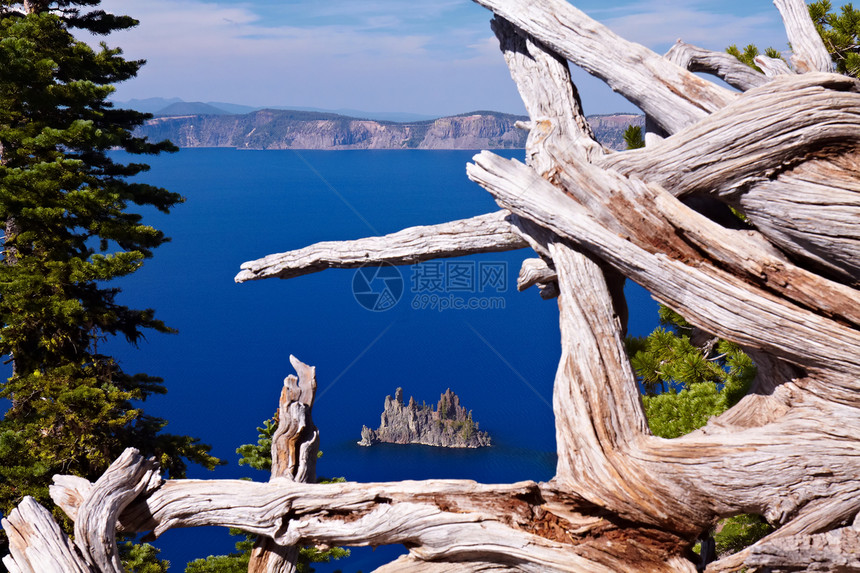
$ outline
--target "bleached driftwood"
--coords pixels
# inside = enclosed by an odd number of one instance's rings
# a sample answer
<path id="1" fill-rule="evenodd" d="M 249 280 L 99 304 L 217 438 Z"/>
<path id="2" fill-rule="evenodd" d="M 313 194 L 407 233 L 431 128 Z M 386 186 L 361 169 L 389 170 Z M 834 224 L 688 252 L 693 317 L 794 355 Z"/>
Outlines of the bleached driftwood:
<path id="1" fill-rule="evenodd" d="M 235 481 L 169 481 L 146 487 L 117 517 L 122 530 L 164 532 L 172 527 L 231 525 L 273 540 L 272 553 L 291 546 L 405 544 L 410 553 L 380 571 L 694 571 L 689 551 L 698 536 L 724 515 L 760 513 L 777 529 L 759 542 L 708 566 L 708 572 L 749 570 L 858 570 L 855 556 L 860 498 L 860 173 L 858 166 L 860 82 L 825 72 L 830 68 L 801 0 L 776 0 L 796 54 L 791 74 L 763 59 L 766 78 L 719 56 L 680 45 L 671 55 L 681 66 L 620 38 L 562 0 L 475 0 L 494 11 L 493 30 L 530 117 L 525 164 L 483 151 L 468 168 L 468 176 L 490 192 L 503 210 L 463 221 L 409 229 L 383 237 L 316 245 L 245 264 L 237 280 L 295 276 L 328 268 L 354 268 L 370 263 L 408 264 L 438 257 L 530 247 L 541 257 L 524 263 L 520 285 L 540 284 L 558 293 L 562 353 L 553 392 L 558 458 L 557 474 L 551 482 L 487 486 L 464 480 L 323 485 L 276 477 L 266 484 Z M 702 331 L 740 343 L 756 361 L 759 374 L 748 396 L 697 431 L 672 441 L 651 436 L 624 344 L 625 314 L 623 276 L 635 280 Z M 645 150 L 613 154 L 594 141 L 566 62 L 572 61 L 602 79 L 642 108 L 665 139 L 652 138 Z M 101 484 L 60 477 L 52 491 L 53 499 L 76 521 L 86 520 Z M 743 211 L 754 229 L 735 230 L 693 199 L 725 202 Z M 301 474 L 301 444 L 311 444 L 299 423 L 287 432 L 292 449 L 282 465 L 293 478 Z M 735 81 L 745 92 L 738 95 L 690 73 L 697 65 Z M 114 508 L 92 522 L 103 540 Z M 117 490 L 138 491 L 141 479 L 116 484 Z M 106 559 L 91 554 L 86 542 L 79 551 L 94 564 Z M 110 499 L 125 500 L 132 494 L 119 492 Z"/>
<path id="2" fill-rule="evenodd" d="M 135 450 L 129 449 L 114 462 L 102 476 L 87 492 L 82 504 L 75 509 L 75 544 L 95 571 L 122 573 L 124 570 L 120 561 L 116 540 L 116 523 L 119 515 L 126 506 L 139 495 L 154 490 L 161 482 L 158 468 L 154 461 L 145 459 Z"/>
<path id="3" fill-rule="evenodd" d="M 851 283 L 860 280 L 860 179 L 855 152 L 860 134 L 860 81 L 827 73 L 778 77 L 761 87 L 747 91 L 740 100 L 659 144 L 640 150 L 606 156 L 599 165 L 628 176 L 659 184 L 677 196 L 700 194 L 718 197 L 739 207 L 766 238 L 792 255 L 809 260 L 842 280 Z"/>
<path id="4" fill-rule="evenodd" d="M 70 507 L 68 515 L 75 518 L 75 540 L 73 544 L 54 521 L 49 512 L 31 498 L 26 498 L 2 523 L 9 536 L 11 555 L 4 558 L 4 563 L 12 573 L 123 572 L 116 541 L 117 520 L 120 514 L 136 497 L 150 493 L 161 485 L 157 464 L 153 460 L 143 458 L 136 449 L 129 448 L 114 462 L 97 482 L 92 484 L 85 479 L 59 475 L 50 491 L 59 505 Z"/>
<path id="5" fill-rule="evenodd" d="M 181 480 L 164 482 L 161 488 L 126 510 L 120 519 L 125 531 L 154 530 L 157 535 L 173 527 L 193 527 L 207 525 L 227 525 L 272 538 L 282 545 L 309 544 L 375 545 L 399 542 L 418 549 L 417 571 L 425 560 L 443 559 L 455 571 L 457 562 L 485 561 L 522 565 L 525 570 L 540 571 L 540 567 L 528 564 L 535 556 L 553 571 L 611 571 L 567 551 L 566 542 L 570 535 L 582 540 L 581 550 L 585 555 L 605 553 L 614 543 L 626 538 L 634 543 L 629 550 L 655 571 L 672 571 L 675 560 L 669 551 L 662 555 L 670 561 L 662 564 L 644 549 L 656 543 L 670 549 L 673 544 L 672 537 L 656 530 L 641 530 L 638 524 L 577 513 L 577 508 L 593 513 L 593 504 L 547 485 L 524 482 L 508 485 L 489 486 L 462 479 L 370 484 L 304 484 L 282 480 L 260 483 L 237 480 Z M 588 536 L 590 531 L 600 531 L 602 535 Z"/>
<path id="6" fill-rule="evenodd" d="M 832 63 L 831 58 L 809 15 L 805 0 L 772 0 L 781 14 L 793 53 L 792 60 L 797 71 L 803 73 L 814 71 L 827 72 L 832 71 Z"/>
<path id="7" fill-rule="evenodd" d="M 236 283 L 266 278 L 291 278 L 331 268 L 356 268 L 366 265 L 385 263 L 396 265 L 408 265 L 434 259 L 525 248 L 528 244 L 514 232 L 504 213 L 499 212 L 437 225 L 413 227 L 381 237 L 373 237 L 352 241 L 322 242 L 298 250 L 270 255 L 258 260 L 244 263 L 241 271 L 235 278 Z"/>
<path id="8" fill-rule="evenodd" d="M 315 368 L 303 363 L 291 354 L 290 361 L 298 376 L 290 375 L 285 378 L 276 418 L 277 428 L 272 437 L 271 456 L 272 461 L 271 480 L 285 480 L 303 483 L 316 483 L 316 464 L 319 441 L 319 432 L 312 420 L 312 408 L 316 390 Z M 262 536 L 257 539 L 251 554 L 248 569 L 249 573 L 295 573 L 300 547 L 279 544 L 270 537 Z"/>
<path id="9" fill-rule="evenodd" d="M 10 555 L 3 557 L 3 563 L 10 573 L 92 573 L 93 571 L 77 550 L 74 544 L 55 522 L 49 511 L 42 506 L 31 497 L 27 496 L 2 522 L 2 526 L 9 539 Z"/>
<path id="10" fill-rule="evenodd" d="M 747 66 L 731 55 L 725 52 L 717 52 L 694 46 L 678 40 L 664 56 L 668 60 L 692 72 L 701 72 L 713 74 L 739 90 L 743 91 L 762 85 L 768 81 L 767 76 Z"/>
<path id="11" fill-rule="evenodd" d="M 756 65 L 759 66 L 767 77 L 774 77 L 780 75 L 791 75 L 795 73 L 795 71 L 791 69 L 785 61 L 780 58 L 772 58 L 767 56 L 759 55 L 754 58 Z"/>
<path id="12" fill-rule="evenodd" d="M 507 160 L 484 151 L 467 170 L 469 177 L 490 191 L 503 206 L 528 220 L 539 220 L 556 234 L 575 241 L 651 291 L 660 300 L 695 321 L 709 319 L 707 324 L 696 324 L 705 330 L 752 347 L 767 347 L 775 356 L 790 357 L 807 366 L 820 359 L 830 367 L 860 374 L 860 366 L 853 362 L 853 354 L 843 354 L 847 344 L 859 343 L 857 291 L 771 257 L 757 247 L 686 208 L 656 186 L 622 178 L 584 164 L 576 165 L 581 171 L 571 171 L 568 189 L 575 184 L 580 191 L 614 199 L 604 204 L 603 220 L 613 217 L 611 230 L 601 225 L 564 192 L 538 176 L 533 170 L 514 160 Z M 771 326 L 777 319 L 798 329 L 774 331 Z M 642 209 L 648 204 L 659 207 L 659 211 L 652 208 L 644 226 Z M 708 249 L 713 263 L 698 253 L 702 248 Z M 693 269 L 686 263 L 695 259 L 698 264 Z M 723 307 L 729 299 L 733 304 L 731 309 Z M 835 320 L 822 317 L 835 312 Z M 713 297 L 714 292 L 722 293 L 718 300 Z M 770 289 L 783 296 L 773 297 Z M 728 314 L 741 313 L 730 320 Z"/>
<path id="13" fill-rule="evenodd" d="M 517 286 L 518 290 L 522 291 L 536 285 L 546 285 L 556 281 L 558 277 L 556 271 L 548 266 L 545 260 L 538 258 L 531 258 L 523 261 L 517 282 Z"/>
<path id="14" fill-rule="evenodd" d="M 706 81 L 676 65 L 641 45 L 627 41 L 563 0 L 474 0 L 479 4 L 489 9 L 539 41 L 555 53 L 579 66 L 592 75 L 601 79 L 655 120 L 667 132 L 672 133 L 727 105 L 735 96 L 728 90 Z"/>
<path id="15" fill-rule="evenodd" d="M 799 535 L 781 539 L 755 547 L 750 553 L 747 563 L 752 566 L 779 568 L 782 563 L 789 562 L 814 566 L 817 571 L 860 571 L 860 531 L 855 527 L 845 527 L 837 530 L 811 536 Z"/>

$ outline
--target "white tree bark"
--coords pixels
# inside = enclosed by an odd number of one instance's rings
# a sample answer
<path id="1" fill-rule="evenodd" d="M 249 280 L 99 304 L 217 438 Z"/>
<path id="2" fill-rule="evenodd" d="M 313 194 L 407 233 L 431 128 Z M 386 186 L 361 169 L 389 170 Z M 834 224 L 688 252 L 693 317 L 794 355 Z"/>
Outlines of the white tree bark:
<path id="1" fill-rule="evenodd" d="M 599 165 L 628 176 L 659 184 L 678 197 L 696 194 L 714 196 L 739 207 L 762 234 L 775 245 L 793 256 L 805 259 L 835 278 L 850 283 L 860 283 L 860 180 L 856 150 L 858 137 L 857 112 L 860 101 L 860 81 L 828 74 L 806 74 L 798 76 L 780 76 L 764 86 L 747 91 L 740 100 L 666 140 L 642 150 L 606 156 Z"/>
<path id="2" fill-rule="evenodd" d="M 655 119 L 662 128 L 672 133 L 727 105 L 735 97 L 730 91 L 702 79 L 640 45 L 625 40 L 563 0 L 474 0 L 524 31 L 561 56 L 581 67 L 592 75 L 605 81 L 612 89 L 625 97 Z"/>
<path id="3" fill-rule="evenodd" d="M 691 319 L 704 330 L 806 366 L 838 370 L 853 375 L 860 374 L 853 353 L 844 353 L 848 345 L 860 343 L 860 335 L 855 326 L 843 326 L 841 319 L 857 324 L 857 291 L 774 259 L 731 233 L 685 207 L 655 185 L 649 185 L 581 164 L 564 186 L 607 197 L 600 223 L 574 200 L 521 163 L 483 151 L 467 169 L 469 177 L 490 191 L 504 207 L 529 220 L 538 220 L 554 233 L 575 241 L 651 291 L 658 299 Z M 783 297 L 815 298 L 818 287 L 837 297 L 837 321 L 806 310 L 790 299 L 773 297 L 769 289 L 778 289 Z M 707 265 L 697 251 L 707 247 L 716 261 Z M 782 272 L 802 278 L 803 283 L 790 284 Z M 815 310 L 823 314 L 822 304 L 831 306 L 832 300 L 820 298 Z M 791 326 L 774 331 L 772 327 L 774 319 Z M 744 282 L 759 273 L 760 287 Z M 731 264 L 740 277 L 719 268 Z M 798 287 L 807 291 L 807 295 L 788 293 Z M 650 214 L 639 209 L 651 204 Z M 603 225 L 612 216 L 612 228 Z M 814 286 L 804 287 L 806 281 L 813 281 Z M 697 267 L 685 263 L 696 259 Z"/>
<path id="4" fill-rule="evenodd" d="M 795 73 L 788 65 L 785 61 L 779 58 L 772 58 L 767 56 L 759 55 L 754 58 L 755 63 L 759 66 L 767 77 L 774 77 L 780 75 L 791 75 Z"/>
<path id="5" fill-rule="evenodd" d="M 119 517 L 125 531 L 154 530 L 156 536 L 173 527 L 227 525 L 270 537 L 282 545 L 314 544 L 325 545 L 341 544 L 362 546 L 402 542 L 411 548 L 418 565 L 437 560 L 456 563 L 486 562 L 526 571 L 615 571 L 619 569 L 595 563 L 589 556 L 605 554 L 616 543 L 626 540 L 633 544 L 628 550 L 653 571 L 675 571 L 679 561 L 670 551 L 678 539 L 656 530 L 642 530 L 637 524 L 587 515 L 596 507 L 573 494 L 530 482 L 490 486 L 464 480 L 453 480 L 368 484 L 305 484 L 278 479 L 265 484 L 236 480 L 169 480 Z M 581 541 L 578 551 L 571 553 L 567 545 L 572 536 Z M 652 546 L 660 546 L 662 562 L 649 553 Z M 620 567 L 624 561 L 614 558 L 611 562 Z M 75 508 L 63 506 L 64 510 L 73 512 Z M 75 499 L 76 495 L 67 495 L 63 499 Z"/>
<path id="6" fill-rule="evenodd" d="M 271 480 L 287 480 L 303 483 L 316 483 L 316 464 L 320 433 L 313 422 L 311 413 L 316 390 L 315 368 L 303 363 L 291 354 L 290 361 L 299 376 L 290 375 L 285 379 L 279 402 L 276 430 L 272 437 L 271 457 L 272 461 Z M 248 569 L 249 573 L 295 573 L 300 547 L 277 544 L 272 538 L 263 536 L 258 539 L 252 551 Z"/>
<path id="7" fill-rule="evenodd" d="M 779 568 L 783 562 L 810 562 L 815 564 L 815 569 L 819 571 L 860 571 L 860 531 L 855 527 L 846 527 L 813 536 L 799 535 L 780 539 L 770 543 L 760 545 L 751 550 L 747 563 L 752 566 L 773 567 Z"/>
<path id="8" fill-rule="evenodd" d="M 832 60 L 823 42 L 810 18 L 805 0 L 773 0 L 774 4 L 781 13 L 786 30 L 793 52 L 792 60 L 798 72 L 803 73 L 814 71 L 827 72 L 832 71 Z"/>
<path id="9" fill-rule="evenodd" d="M 498 212 L 438 225 L 414 227 L 381 237 L 373 237 L 352 241 L 322 242 L 297 250 L 267 256 L 261 259 L 244 263 L 241 271 L 235 278 L 236 283 L 266 278 L 291 278 L 331 268 L 358 268 L 362 266 L 386 263 L 397 265 L 408 265 L 439 258 L 455 257 L 471 254 L 512 250 L 527 247 L 527 243 L 515 233 L 513 227 L 506 219 L 507 213 Z"/>
<path id="10" fill-rule="evenodd" d="M 545 286 L 557 282 L 558 276 L 555 270 L 549 267 L 545 260 L 538 258 L 533 258 L 524 260 L 517 281 L 517 288 L 521 291 L 525 290 L 535 285 Z"/>
<path id="11" fill-rule="evenodd" d="M 3 557 L 3 563 L 10 573 L 92 573 L 93 571 L 77 550 L 74 544 L 55 522 L 49 511 L 36 502 L 33 498 L 28 496 L 2 521 L 2 526 L 9 539 L 10 555 Z"/>
<path id="12" fill-rule="evenodd" d="M 145 459 L 135 450 L 129 449 L 113 463 L 103 475 L 88 491 L 86 497 L 75 513 L 75 543 L 90 565 L 97 571 L 122 573 L 124 570 L 120 561 L 116 540 L 116 522 L 121 511 L 135 498 L 142 493 L 151 491 L 161 483 L 158 468 L 154 461 Z"/>
<path id="13" fill-rule="evenodd" d="M 475 0 L 497 13 L 492 27 L 530 117 L 525 164 L 483 151 L 468 168 L 468 176 L 490 192 L 503 210 L 470 219 L 354 241 L 323 243 L 245 264 L 236 281 L 295 276 L 328 268 L 352 268 L 375 263 L 409 264 L 432 258 L 531 247 L 540 257 L 524 262 L 518 286 L 540 285 L 546 295 L 558 295 L 562 350 L 553 397 L 559 465 L 551 482 L 484 485 L 462 480 L 364 484 L 311 484 L 315 432 L 309 422 L 312 370 L 294 361 L 300 378 L 283 391 L 280 420 L 289 420 L 273 454 L 278 473 L 266 484 L 237 481 L 157 481 L 143 458 L 131 451 L 95 485 L 79 478 L 59 477 L 52 497 L 76 522 L 78 550 L 51 542 L 64 559 L 84 556 L 84 569 L 117 570 L 111 524 L 130 532 L 208 525 L 233 526 L 267 538 L 268 555 L 279 556 L 295 545 L 407 545 L 409 553 L 380 571 L 694 571 L 689 552 L 697 537 L 723 516 L 760 513 L 777 529 L 761 541 L 708 567 L 709 572 L 747 569 L 856 571 L 860 517 L 860 259 L 860 82 L 826 73 L 830 64 L 801 0 L 776 0 L 794 49 L 796 74 L 763 58 L 765 76 L 745 69 L 723 56 L 680 44 L 665 58 L 622 39 L 562 0 Z M 635 280 L 701 330 L 741 344 L 751 352 L 760 372 L 748 397 L 701 429 L 674 441 L 651 436 L 624 344 L 623 276 Z M 570 60 L 597 76 L 642 108 L 667 137 L 637 151 L 613 154 L 594 141 L 566 63 Z M 706 208 L 692 209 L 679 200 L 706 197 L 741 209 L 755 229 L 737 230 L 723 225 Z M 46 546 L 18 525 L 11 563 L 25 571 L 29 548 Z M 694 75 L 686 69 L 704 69 L 730 79 L 745 92 L 737 95 Z"/>

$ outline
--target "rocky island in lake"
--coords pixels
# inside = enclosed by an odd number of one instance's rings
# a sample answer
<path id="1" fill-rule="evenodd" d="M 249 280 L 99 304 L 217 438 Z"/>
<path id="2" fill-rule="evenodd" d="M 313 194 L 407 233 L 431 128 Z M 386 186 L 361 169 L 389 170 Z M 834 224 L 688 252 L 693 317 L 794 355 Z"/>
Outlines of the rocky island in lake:
<path id="1" fill-rule="evenodd" d="M 376 431 L 363 425 L 359 445 L 368 446 L 381 442 L 401 444 L 420 444 L 432 446 L 459 448 L 476 448 L 492 445 L 489 433 L 478 430 L 478 424 L 473 421 L 471 412 L 461 406 L 457 395 L 449 389 L 442 394 L 436 408 L 426 404 L 418 405 L 411 396 L 408 405 L 404 404 L 402 388 L 397 388 L 394 398 L 386 396 L 380 427 Z"/>

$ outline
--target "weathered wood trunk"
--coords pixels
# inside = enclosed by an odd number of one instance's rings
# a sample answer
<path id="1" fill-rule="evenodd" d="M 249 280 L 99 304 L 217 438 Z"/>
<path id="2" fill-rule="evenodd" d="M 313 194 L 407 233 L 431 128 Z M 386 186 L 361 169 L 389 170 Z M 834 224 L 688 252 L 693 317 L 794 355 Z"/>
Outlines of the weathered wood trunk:
<path id="1" fill-rule="evenodd" d="M 353 267 L 375 262 L 409 264 L 433 258 L 530 247 L 539 257 L 525 263 L 518 286 L 539 285 L 545 297 L 559 297 L 562 352 L 553 395 L 558 451 L 557 475 L 550 482 L 487 486 L 463 480 L 362 484 L 304 484 L 295 472 L 265 484 L 235 481 L 152 481 L 149 463 L 129 453 L 96 484 L 59 477 L 53 498 L 80 524 L 76 550 L 34 516 L 28 503 L 9 518 L 15 570 L 27 571 L 33 555 L 56 552 L 58 561 L 84 556 L 80 570 L 115 570 L 111 528 L 159 533 L 174 527 L 224 524 L 266 537 L 271 556 L 297 545 L 407 545 L 409 553 L 380 571 L 694 571 L 690 550 L 699 534 L 725 516 L 751 512 L 765 516 L 776 531 L 743 551 L 711 564 L 707 571 L 770 570 L 859 571 L 860 503 L 860 239 L 860 82 L 830 73 L 830 61 L 801 0 L 776 0 L 794 50 L 793 65 L 761 57 L 762 75 L 720 55 L 680 43 L 665 58 L 620 38 L 562 0 L 475 0 L 497 14 L 492 26 L 530 116 L 526 164 L 482 151 L 468 167 L 468 176 L 492 194 L 502 210 L 466 220 L 338 244 L 324 243 L 246 263 L 236 281 L 276 277 L 286 278 L 334 267 Z M 748 397 L 698 431 L 671 441 L 651 436 L 623 342 L 626 316 L 620 277 L 631 277 L 702 330 L 738 343 L 753 355 L 760 373 Z M 615 154 L 594 141 L 569 73 L 568 60 L 597 76 L 645 111 L 654 130 L 645 149 Z M 721 202 L 742 210 L 754 228 L 739 231 L 724 225 L 691 197 Z M 290 434 L 291 457 L 279 467 L 293 468 L 308 435 L 297 429 Z M 743 91 L 737 94 L 695 75 L 689 70 L 713 72 Z M 28 521 L 48 539 L 40 546 L 26 531 Z M 108 505 L 94 508 L 91 493 L 98 490 Z"/>
<path id="2" fill-rule="evenodd" d="M 315 369 L 290 356 L 290 360 L 299 377 L 290 374 L 284 381 L 276 417 L 277 428 L 272 438 L 271 456 L 272 460 L 271 481 L 284 480 L 313 484 L 316 480 L 316 464 L 319 442 L 319 432 L 312 420 L 311 413 L 316 390 Z M 286 546 L 278 544 L 270 537 L 260 536 L 253 547 L 248 569 L 249 573 L 295 573 L 300 549 L 296 546 Z"/>

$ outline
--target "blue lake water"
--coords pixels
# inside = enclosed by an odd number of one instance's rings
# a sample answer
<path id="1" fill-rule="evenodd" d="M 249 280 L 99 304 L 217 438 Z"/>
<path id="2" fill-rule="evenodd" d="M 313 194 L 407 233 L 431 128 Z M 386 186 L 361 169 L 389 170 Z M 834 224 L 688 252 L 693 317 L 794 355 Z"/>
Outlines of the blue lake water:
<path id="1" fill-rule="evenodd" d="M 194 435 L 213 445 L 213 453 L 231 463 L 212 472 L 192 467 L 190 477 L 267 479 L 263 473 L 237 465 L 236 447 L 256 440 L 256 427 L 274 414 L 283 378 L 292 372 L 289 354 L 317 367 L 318 391 L 313 417 L 321 433 L 320 475 L 367 481 L 437 478 L 466 478 L 490 483 L 550 479 L 555 471 L 555 443 L 551 405 L 552 383 L 560 353 L 556 301 L 542 301 L 534 289 L 518 294 L 515 281 L 522 259 L 535 255 L 529 250 L 456 259 L 466 265 L 428 268 L 400 267 L 403 291 L 399 302 L 382 313 L 364 309 L 353 295 L 354 270 L 331 270 L 286 281 L 274 279 L 242 284 L 232 282 L 242 262 L 324 240 L 351 239 L 397 231 L 408 226 L 440 223 L 496 210 L 488 194 L 467 179 L 464 170 L 474 151 L 242 151 L 223 149 L 185 149 L 177 154 L 149 159 L 153 169 L 142 178 L 182 194 L 188 200 L 169 215 L 148 212 L 146 220 L 172 237 L 138 273 L 120 282 L 125 305 L 156 308 L 157 315 L 180 334 L 151 336 L 135 350 L 115 341 L 109 350 L 121 359 L 127 371 L 163 376 L 170 394 L 148 401 L 146 411 L 170 420 L 167 432 Z M 418 400 L 434 404 L 449 386 L 494 440 L 493 448 L 463 451 L 416 446 L 357 447 L 361 425 L 378 426 L 384 398 L 399 386 Z M 234 540 L 221 530 L 205 529 L 166 532 L 157 543 L 178 572 L 189 559 L 231 551 Z M 630 332 L 645 335 L 656 324 L 656 305 L 642 288 L 629 284 Z M 356 550 L 350 560 L 316 568 L 320 571 L 368 571 L 405 551 L 400 547 Z M 433 310 L 427 303 L 433 295 L 478 301 L 475 305 L 493 309 Z M 455 268 L 458 276 L 441 292 L 420 281 L 431 271 L 452 277 Z M 503 276 L 481 286 L 480 269 L 502 270 Z M 522 151 L 505 151 L 501 155 L 522 159 Z"/>

